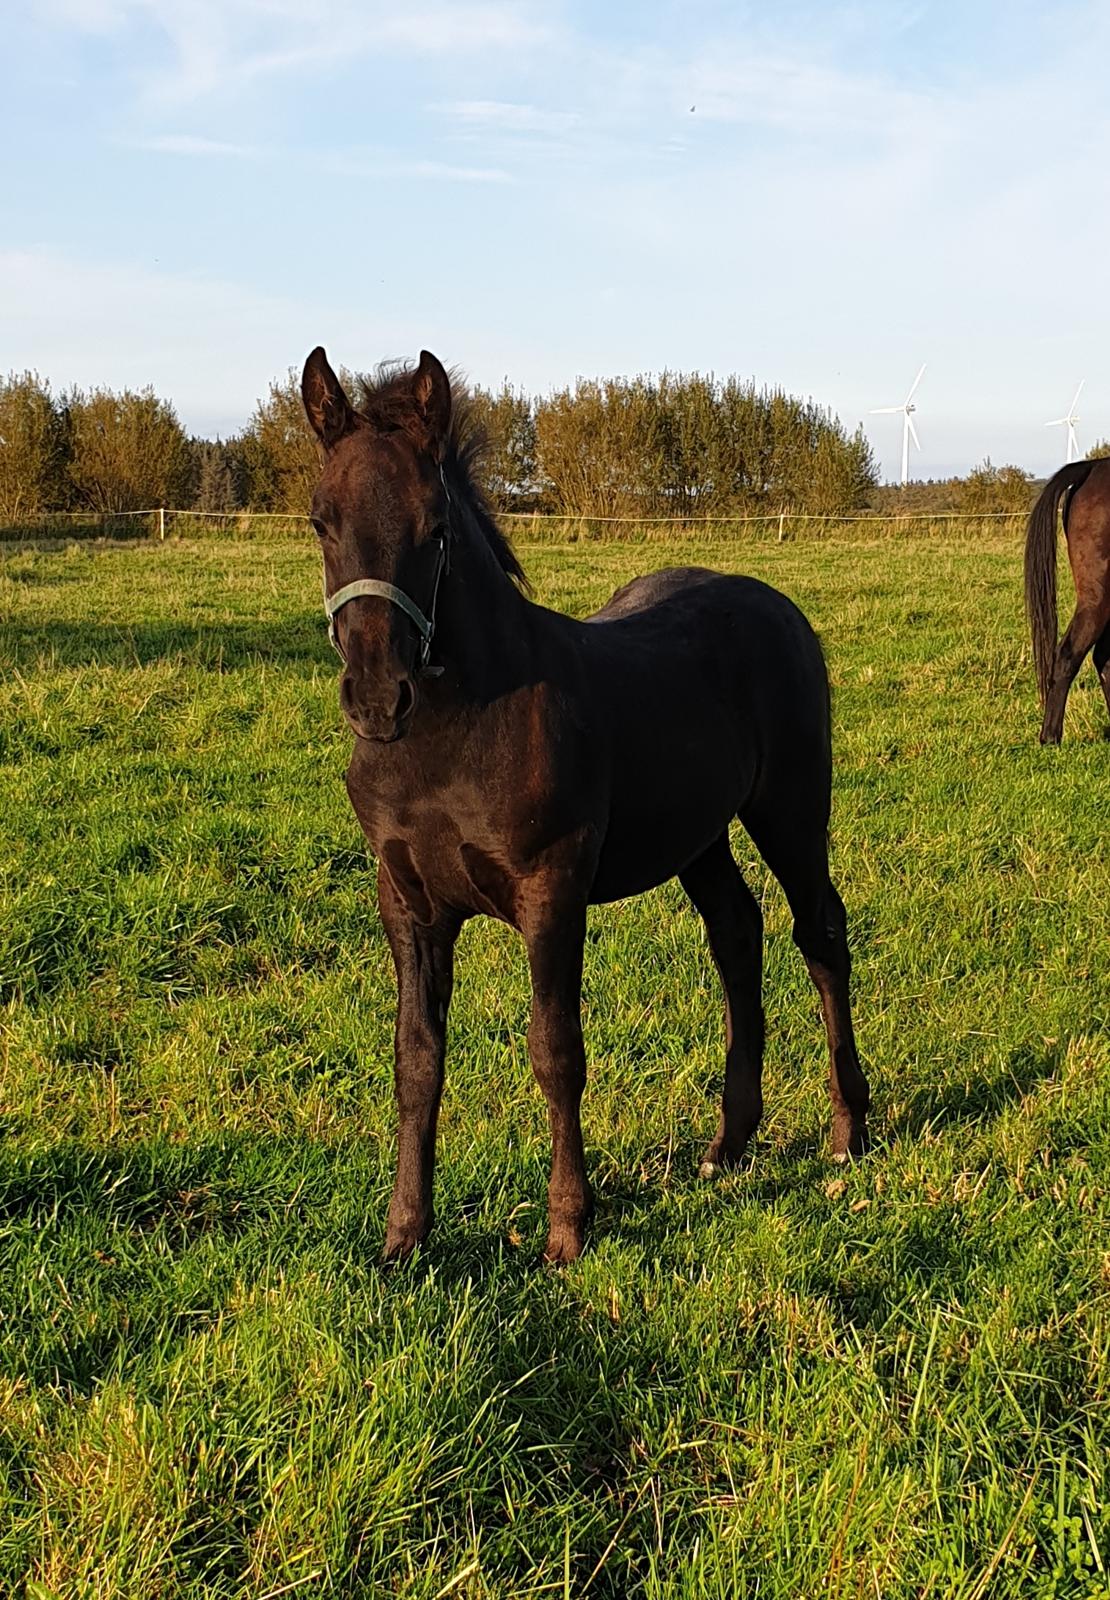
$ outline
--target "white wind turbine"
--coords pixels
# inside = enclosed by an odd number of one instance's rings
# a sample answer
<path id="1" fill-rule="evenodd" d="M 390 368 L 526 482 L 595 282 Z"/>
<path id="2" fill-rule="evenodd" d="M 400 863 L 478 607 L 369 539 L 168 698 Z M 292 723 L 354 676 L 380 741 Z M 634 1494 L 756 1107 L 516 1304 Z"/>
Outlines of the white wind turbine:
<path id="1" fill-rule="evenodd" d="M 1066 459 L 1067 464 L 1079 459 L 1080 455 L 1076 433 L 1076 425 L 1080 419 L 1076 409 L 1080 394 L 1084 386 L 1085 380 L 1081 380 L 1078 386 L 1071 404 L 1066 414 L 1045 424 L 1047 426 L 1067 426 Z"/>
<path id="2" fill-rule="evenodd" d="M 921 446 L 911 417 L 916 408 L 913 398 L 927 365 L 923 363 L 902 405 L 874 409 L 870 414 L 903 414 L 903 428 L 901 470 L 901 483 L 904 488 L 908 480 L 908 456 L 909 440 L 912 435 L 914 446 L 920 450 Z"/>

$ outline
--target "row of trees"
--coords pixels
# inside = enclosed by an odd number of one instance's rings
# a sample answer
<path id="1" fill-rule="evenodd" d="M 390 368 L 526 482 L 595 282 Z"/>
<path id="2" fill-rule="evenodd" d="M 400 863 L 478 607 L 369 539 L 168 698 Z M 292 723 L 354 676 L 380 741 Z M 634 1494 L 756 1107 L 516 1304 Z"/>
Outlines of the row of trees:
<path id="1" fill-rule="evenodd" d="M 873 492 L 872 503 L 875 509 L 891 515 L 936 515 L 1000 513 L 1024 514 L 1030 510 L 1039 488 L 1038 480 L 1022 468 L 1011 465 L 996 467 L 988 458 L 965 477 L 911 481 L 906 486 L 884 485 Z"/>
<path id="2" fill-rule="evenodd" d="M 172 407 L 148 390 L 116 394 L 107 390 L 73 391 L 57 399 L 35 374 L 25 373 L 0 380 L 0 513 L 8 522 L 51 511 L 79 509 L 101 514 L 194 502 L 199 492 L 205 443 L 188 439 Z"/>
<path id="3" fill-rule="evenodd" d="M 832 415 L 812 403 L 739 381 L 664 374 L 660 377 L 587 381 L 537 399 L 506 385 L 497 393 L 476 389 L 470 399 L 490 445 L 484 460 L 487 490 L 498 507 L 593 516 L 710 516 L 769 510 L 847 511 L 863 506 L 876 484 L 875 464 L 863 433 L 849 435 Z M 27 373 L 0 380 L 0 515 L 9 521 L 42 512 L 83 509 L 102 514 L 165 506 L 211 511 L 242 509 L 304 513 L 318 468 L 315 443 L 306 425 L 295 374 L 274 383 L 242 432 L 228 441 L 189 439 L 171 406 L 151 391 L 71 391 L 56 398 L 37 376 Z"/>
<path id="4" fill-rule="evenodd" d="M 849 436 L 834 417 L 813 404 L 738 381 L 666 374 L 659 377 L 586 381 L 538 399 L 505 384 L 499 392 L 471 391 L 476 421 L 489 442 L 483 463 L 486 489 L 499 509 L 546 511 L 575 516 L 705 516 L 743 513 L 789 505 L 798 510 L 846 511 L 863 505 L 877 481 L 873 457 L 862 433 Z M 251 505 L 256 509 L 303 512 L 318 468 L 315 445 L 305 423 L 295 374 L 274 384 L 236 444 Z"/>
<path id="5" fill-rule="evenodd" d="M 878 487 L 874 458 L 862 430 L 850 435 L 832 414 L 813 403 L 737 380 L 665 373 L 658 377 L 583 381 L 543 397 L 533 397 L 506 384 L 497 392 L 475 389 L 470 399 L 490 444 L 484 463 L 487 489 L 497 507 L 588 517 L 709 517 L 781 511 L 841 514 L 869 507 L 891 511 L 1024 512 L 1033 501 L 1034 479 L 1018 467 L 983 465 L 966 478 L 894 489 Z M 296 374 L 274 382 L 241 433 L 227 441 L 188 438 L 172 406 L 151 391 L 71 391 L 55 398 L 48 385 L 29 372 L 0 379 L 0 517 L 11 522 L 44 512 L 84 509 L 100 515 L 163 506 L 211 512 L 245 509 L 299 514 L 306 511 L 318 467 L 315 443 L 304 418 Z"/>
<path id="6" fill-rule="evenodd" d="M 988 458 L 965 477 L 912 481 L 904 487 L 887 485 L 876 488 L 871 497 L 871 505 L 877 510 L 891 515 L 906 514 L 918 516 L 951 514 L 974 515 L 1004 513 L 1025 514 L 1030 510 L 1043 482 L 1022 468 L 1012 465 L 995 466 Z M 1110 440 L 1098 442 L 1086 451 L 1086 459 L 1110 458 Z"/>

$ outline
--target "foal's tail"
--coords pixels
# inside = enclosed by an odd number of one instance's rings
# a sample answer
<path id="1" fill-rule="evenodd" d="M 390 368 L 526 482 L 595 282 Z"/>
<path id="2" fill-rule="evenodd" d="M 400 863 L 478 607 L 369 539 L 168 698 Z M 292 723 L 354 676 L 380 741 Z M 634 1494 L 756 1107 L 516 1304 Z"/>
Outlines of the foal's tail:
<path id="1" fill-rule="evenodd" d="M 1046 484 L 1031 513 L 1026 538 L 1024 565 L 1025 603 L 1031 629 L 1033 653 L 1039 693 L 1042 705 L 1046 701 L 1056 649 L 1058 632 L 1056 571 L 1057 559 L 1057 510 L 1063 497 L 1083 484 L 1095 464 L 1091 461 L 1081 461 L 1069 464 L 1057 472 Z M 1064 510 L 1066 526 L 1067 504 Z"/>

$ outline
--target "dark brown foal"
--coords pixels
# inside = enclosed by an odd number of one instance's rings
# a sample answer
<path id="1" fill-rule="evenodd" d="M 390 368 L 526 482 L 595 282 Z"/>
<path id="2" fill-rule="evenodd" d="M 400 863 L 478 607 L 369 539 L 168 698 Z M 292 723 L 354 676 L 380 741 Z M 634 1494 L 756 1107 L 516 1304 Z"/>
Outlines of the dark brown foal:
<path id="1" fill-rule="evenodd" d="M 849 1005 L 849 957 L 844 909 L 829 876 L 826 848 L 831 782 L 828 682 L 820 647 L 804 616 L 782 594 L 753 580 L 686 567 L 636 579 L 583 623 L 530 603 L 520 567 L 474 484 L 468 413 L 434 356 L 365 389 L 356 411 L 319 349 L 306 363 L 302 397 L 323 453 L 312 515 L 323 553 L 326 609 L 343 668 L 339 700 L 356 738 L 347 780 L 351 802 L 379 863 L 379 903 L 397 974 L 396 1069 L 399 1159 L 385 1242 L 386 1257 L 404 1256 L 425 1238 L 432 1224 L 433 1173 L 454 945 L 463 921 L 482 913 L 516 927 L 526 944 L 533 990 L 528 1042 L 533 1071 L 547 1101 L 552 1144 L 547 1257 L 564 1263 L 580 1255 L 592 1207 L 579 1115 L 587 1072 L 579 1007 L 587 905 L 640 893 L 677 874 L 704 920 L 727 1002 L 727 1054 L 719 1126 L 701 1165 L 706 1173 L 739 1160 L 760 1119 L 763 1045 L 761 914 L 729 851 L 728 824 L 739 816 L 789 897 L 796 939 L 821 998 L 829 1042 L 834 1154 L 843 1158 L 865 1149 L 868 1088 L 857 1057 Z"/>

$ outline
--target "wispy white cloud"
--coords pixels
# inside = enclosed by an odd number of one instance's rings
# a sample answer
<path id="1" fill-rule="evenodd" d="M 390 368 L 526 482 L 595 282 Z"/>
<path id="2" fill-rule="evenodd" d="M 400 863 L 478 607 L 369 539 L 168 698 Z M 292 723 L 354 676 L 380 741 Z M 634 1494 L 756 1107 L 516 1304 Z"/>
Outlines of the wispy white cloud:
<path id="1" fill-rule="evenodd" d="M 833 129 L 841 133 L 904 129 L 912 120 L 928 113 L 930 96 L 864 73 L 844 70 L 796 56 L 744 52 L 729 60 L 704 56 L 689 63 L 678 78 L 673 71 L 667 73 L 672 101 L 692 103 L 700 120 L 769 126 L 793 135 L 818 133 Z"/>
<path id="2" fill-rule="evenodd" d="M 306 153 L 290 150 L 268 149 L 211 139 L 203 136 L 165 134 L 127 141 L 129 148 L 165 155 L 207 159 L 218 158 L 255 161 L 280 159 L 289 169 L 303 172 L 324 171 L 334 175 L 371 179 L 393 179 L 485 184 L 507 184 L 515 181 L 513 175 L 505 168 L 472 165 L 398 155 L 388 150 L 372 151 L 359 150 Z"/>
<path id="3" fill-rule="evenodd" d="M 129 0 L 45 0 L 41 14 L 43 20 L 73 27 L 83 32 L 93 34 L 105 34 L 118 27 L 124 19 L 127 11 Z"/>
<path id="4" fill-rule="evenodd" d="M 373 179 L 392 179 L 484 184 L 509 184 L 514 182 L 513 174 L 503 168 L 470 166 L 429 159 L 410 159 L 385 153 L 354 153 L 329 155 L 314 163 L 337 175 Z"/>
<path id="5" fill-rule="evenodd" d="M 535 105 L 489 100 L 466 100 L 437 103 L 431 109 L 469 128 L 516 133 L 563 134 L 581 124 L 582 116 L 577 112 L 546 109 Z"/>
<path id="6" fill-rule="evenodd" d="M 187 103 L 268 77 L 297 72 L 315 72 L 380 51 L 426 56 L 481 56 L 492 50 L 528 50 L 551 38 L 552 26 L 535 0 L 409 0 L 403 7 L 392 0 L 321 0 L 311 7 L 282 0 L 48 0 L 45 17 L 81 31 L 103 35 L 139 27 L 157 30 L 169 48 L 173 64 L 146 81 L 145 101 Z"/>
<path id="7" fill-rule="evenodd" d="M 423 179 L 486 184 L 512 183 L 514 179 L 510 173 L 502 169 L 471 167 L 436 161 L 425 160 L 412 162 L 397 162 L 387 169 L 391 175 L 413 177 Z"/>
<path id="8" fill-rule="evenodd" d="M 129 148 L 174 156 L 247 160 L 280 159 L 290 168 L 303 171 L 324 170 L 332 174 L 365 178 L 427 180 L 464 183 L 499 184 L 514 182 L 513 175 L 503 168 L 460 164 L 431 159 L 403 157 L 389 151 L 335 151 L 309 155 L 292 150 L 263 150 L 258 147 L 216 140 L 201 136 L 168 134 L 128 141 Z"/>
<path id="9" fill-rule="evenodd" d="M 559 108 L 491 98 L 434 102 L 429 109 L 444 118 L 455 139 L 523 152 L 532 144 L 536 160 L 564 156 L 577 163 L 622 165 L 632 173 L 661 154 L 671 157 L 687 153 L 700 164 L 730 158 L 753 130 L 773 134 L 776 142 L 753 153 L 760 164 L 800 140 L 870 138 L 876 147 L 908 140 L 923 125 L 944 125 L 938 113 L 944 97 L 927 89 L 909 88 L 881 74 L 809 59 L 804 51 L 767 50 L 754 41 L 694 45 L 687 54 L 665 56 L 653 48 L 624 52 L 595 49 L 572 56 L 580 69 L 567 91 L 573 103 Z"/>
<path id="10" fill-rule="evenodd" d="M 166 134 L 130 142 L 132 147 L 156 153 L 197 157 L 221 157 L 245 159 L 254 159 L 259 153 L 256 147 L 216 140 L 200 136 Z"/>

